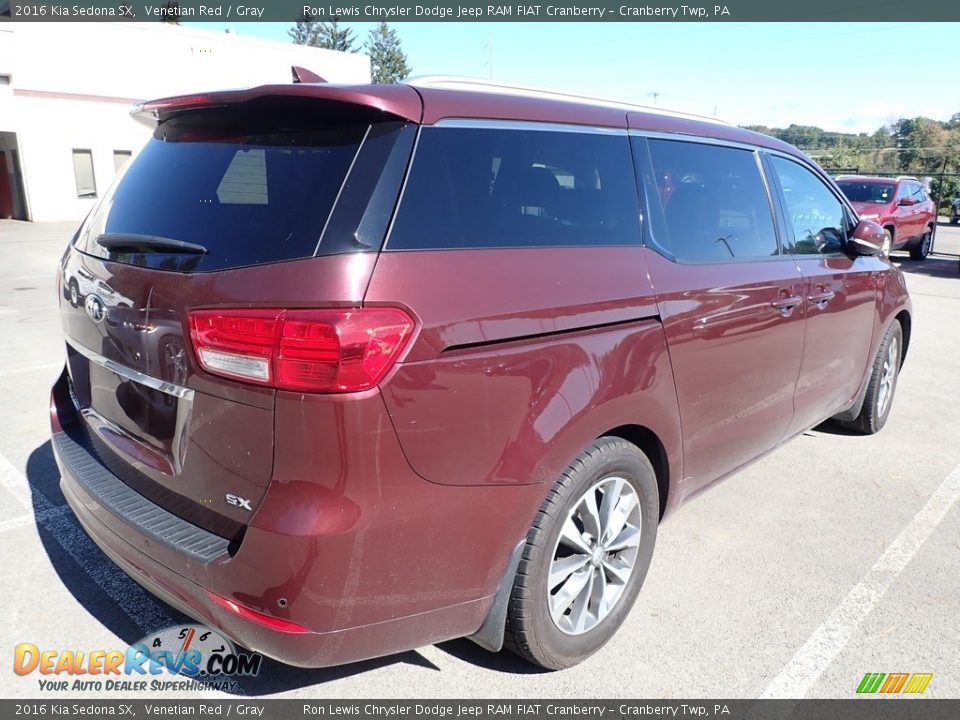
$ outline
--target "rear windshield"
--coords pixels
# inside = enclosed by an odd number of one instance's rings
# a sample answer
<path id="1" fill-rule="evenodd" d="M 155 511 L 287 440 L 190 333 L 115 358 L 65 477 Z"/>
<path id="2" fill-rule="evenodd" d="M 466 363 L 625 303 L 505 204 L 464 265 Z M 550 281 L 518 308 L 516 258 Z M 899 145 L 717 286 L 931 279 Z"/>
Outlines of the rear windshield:
<path id="1" fill-rule="evenodd" d="M 838 185 L 846 197 L 852 202 L 857 202 L 881 204 L 886 204 L 892 201 L 896 189 L 894 184 L 858 182 L 854 181 L 839 181 Z"/>
<path id="2" fill-rule="evenodd" d="M 366 124 L 298 127 L 275 117 L 251 127 L 237 119 L 214 112 L 165 121 L 88 218 L 78 235 L 77 248 L 84 252 L 122 262 L 160 269 L 207 271 L 310 257 L 315 253 L 322 232 L 347 173 L 370 126 Z M 129 235 L 168 239 L 203 246 L 207 253 L 144 252 L 142 246 L 108 251 L 97 242 L 98 238 Z"/>

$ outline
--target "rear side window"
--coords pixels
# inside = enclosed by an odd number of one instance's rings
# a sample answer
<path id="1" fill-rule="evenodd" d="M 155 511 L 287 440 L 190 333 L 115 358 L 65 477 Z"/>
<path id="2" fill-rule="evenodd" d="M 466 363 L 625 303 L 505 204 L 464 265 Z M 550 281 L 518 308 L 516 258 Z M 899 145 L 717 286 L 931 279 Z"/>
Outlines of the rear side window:
<path id="1" fill-rule="evenodd" d="M 301 126 L 271 117 L 251 125 L 238 118 L 222 117 L 215 112 L 205 117 L 195 115 L 162 123 L 144 149 L 122 170 L 120 178 L 82 227 L 77 246 L 84 252 L 118 261 L 163 269 L 208 271 L 314 256 L 323 230 L 352 163 L 370 127 L 367 123 L 338 124 L 332 127 L 311 123 Z M 96 242 L 103 235 L 160 237 L 204 246 L 207 254 L 179 255 L 164 252 L 108 251 Z"/>
<path id="2" fill-rule="evenodd" d="M 652 211 L 662 210 L 663 222 L 657 222 L 652 230 L 654 243 L 678 261 L 695 263 L 765 258 L 778 255 L 779 251 L 769 199 L 753 152 L 743 149 L 671 140 L 649 140 L 655 188 L 648 188 L 648 200 L 653 206 Z"/>
<path id="3" fill-rule="evenodd" d="M 614 245 L 640 244 L 638 201 L 627 136 L 614 134 L 516 129 L 446 128 L 423 128 L 408 180 L 386 250 L 551 246 Z"/>

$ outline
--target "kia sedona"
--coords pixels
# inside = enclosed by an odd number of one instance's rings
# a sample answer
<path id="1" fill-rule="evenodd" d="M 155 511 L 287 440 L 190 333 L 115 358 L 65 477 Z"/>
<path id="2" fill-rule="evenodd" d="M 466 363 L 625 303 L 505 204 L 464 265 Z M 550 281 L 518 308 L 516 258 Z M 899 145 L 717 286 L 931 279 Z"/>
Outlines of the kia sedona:
<path id="1" fill-rule="evenodd" d="M 52 438 L 65 496 L 83 527 L 111 560 L 154 595 L 247 648 L 300 667 L 343 664 L 464 636 L 553 670 L 576 664 L 602 647 L 625 621 L 648 571 L 660 522 L 698 493 L 828 418 L 860 433 L 877 433 L 886 423 L 911 335 L 911 306 L 902 275 L 883 254 L 884 228 L 858 216 L 831 178 L 801 152 L 777 140 L 715 121 L 547 92 L 448 80 L 414 84 L 347 86 L 303 82 L 165 99 L 137 106 L 133 116 L 153 128 L 153 136 L 84 221 L 61 259 L 58 281 L 66 364 L 51 397 Z"/>

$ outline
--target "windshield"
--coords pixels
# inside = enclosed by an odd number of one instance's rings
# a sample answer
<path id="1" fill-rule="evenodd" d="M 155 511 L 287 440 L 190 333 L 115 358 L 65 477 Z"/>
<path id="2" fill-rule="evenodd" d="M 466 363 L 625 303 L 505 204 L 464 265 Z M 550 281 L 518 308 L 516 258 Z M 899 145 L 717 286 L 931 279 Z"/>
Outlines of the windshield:
<path id="1" fill-rule="evenodd" d="M 837 184 L 851 202 L 886 204 L 891 201 L 895 193 L 896 188 L 895 184 L 887 183 L 842 181 Z"/>

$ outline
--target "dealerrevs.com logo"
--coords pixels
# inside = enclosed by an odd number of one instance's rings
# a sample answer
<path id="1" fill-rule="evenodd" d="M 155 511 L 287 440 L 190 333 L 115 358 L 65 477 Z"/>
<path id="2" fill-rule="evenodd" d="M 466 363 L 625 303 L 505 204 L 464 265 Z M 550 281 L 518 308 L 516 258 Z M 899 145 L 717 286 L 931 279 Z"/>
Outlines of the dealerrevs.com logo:
<path id="1" fill-rule="evenodd" d="M 262 655 L 238 651 L 232 642 L 214 629 L 192 625 L 177 625 L 147 636 L 124 650 L 95 650 L 91 651 L 42 649 L 31 643 L 19 643 L 14 650 L 14 672 L 24 677 L 37 672 L 40 691 L 114 691 L 118 692 L 214 689 L 229 692 L 237 687 L 236 676 L 254 676 L 259 673 Z"/>

